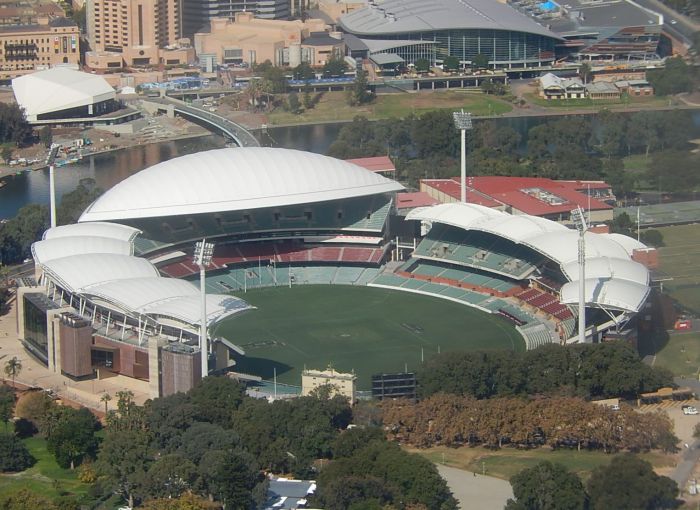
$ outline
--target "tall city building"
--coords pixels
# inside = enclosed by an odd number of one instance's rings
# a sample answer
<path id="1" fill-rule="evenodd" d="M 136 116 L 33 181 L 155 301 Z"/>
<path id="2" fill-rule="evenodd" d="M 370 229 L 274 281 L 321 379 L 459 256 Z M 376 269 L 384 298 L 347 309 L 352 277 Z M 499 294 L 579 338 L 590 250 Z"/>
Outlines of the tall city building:
<path id="1" fill-rule="evenodd" d="M 233 19 L 235 14 L 239 12 L 250 12 L 258 19 L 287 19 L 291 16 L 290 0 L 182 0 L 182 16 L 183 36 L 191 38 L 197 32 L 208 26 L 211 20 L 215 18 L 224 18 Z"/>
<path id="2" fill-rule="evenodd" d="M 146 66 L 160 63 L 160 49 L 176 44 L 181 37 L 180 24 L 180 0 L 89 0 L 87 9 L 88 25 L 88 39 L 92 52 L 100 53 L 121 54 L 126 66 Z"/>
<path id="3" fill-rule="evenodd" d="M 80 58 L 80 33 L 79 28 L 72 20 L 61 17 L 50 19 L 46 17 L 38 17 L 35 23 L 28 24 L 0 26 L 0 79 L 7 79 L 12 78 L 43 69 L 47 69 L 58 64 L 67 64 L 78 65 Z"/>

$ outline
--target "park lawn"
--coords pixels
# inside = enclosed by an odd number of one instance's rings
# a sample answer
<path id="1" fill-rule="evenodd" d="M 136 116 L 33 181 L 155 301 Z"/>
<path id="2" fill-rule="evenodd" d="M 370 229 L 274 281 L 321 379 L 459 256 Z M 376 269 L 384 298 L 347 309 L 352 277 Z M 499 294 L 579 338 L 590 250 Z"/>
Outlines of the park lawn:
<path id="1" fill-rule="evenodd" d="M 47 451 L 45 438 L 34 437 L 23 440 L 30 452 L 37 460 L 34 466 L 20 473 L 0 474 L 0 494 L 11 494 L 24 488 L 52 499 L 59 496 L 64 492 L 74 495 L 81 496 L 87 493 L 89 485 L 81 482 L 77 479 L 77 469 L 73 471 L 59 467 L 52 454 Z"/>
<path id="2" fill-rule="evenodd" d="M 664 290 L 682 305 L 696 313 L 700 313 L 700 224 L 663 227 L 657 229 L 662 234 L 665 246 L 659 249 L 660 270 L 673 280 L 664 282 Z"/>
<path id="3" fill-rule="evenodd" d="M 656 355 L 654 366 L 665 368 L 671 371 L 675 376 L 693 378 L 698 377 L 698 370 L 700 366 L 700 333 L 696 332 L 679 333 L 670 334 L 668 341 Z"/>
<path id="4" fill-rule="evenodd" d="M 589 109 L 596 110 L 605 108 L 613 110 L 622 108 L 633 107 L 655 107 L 670 106 L 670 100 L 665 97 L 659 97 L 653 96 L 636 98 L 632 99 L 624 95 L 618 100 L 593 100 L 589 98 L 558 100 L 553 100 L 549 101 L 540 97 L 535 93 L 529 93 L 524 95 L 527 101 L 542 107 L 557 109 Z"/>
<path id="5" fill-rule="evenodd" d="M 398 291 L 361 286 L 325 285 L 304 285 L 291 288 L 279 287 L 260 289 L 236 294 L 258 308 L 224 321 L 215 329 L 215 335 L 224 337 L 244 350 L 246 355 L 237 359 L 236 370 L 272 380 L 276 369 L 278 382 L 300 386 L 302 369 L 324 369 L 330 364 L 339 371 L 356 373 L 358 390 L 370 390 L 372 374 L 411 371 L 420 368 L 422 356 L 426 361 L 440 351 L 487 349 L 524 350 L 524 341 L 514 327 L 504 319 L 452 301 Z"/>
<path id="6" fill-rule="evenodd" d="M 512 106 L 506 102 L 478 92 L 459 91 L 446 91 L 390 94 L 377 96 L 374 102 L 368 105 L 354 106 L 347 105 L 345 92 L 322 92 L 320 99 L 314 108 L 297 115 L 278 109 L 268 114 L 268 124 L 273 125 L 296 124 L 343 121 L 349 121 L 359 115 L 375 120 L 396 117 L 405 117 L 413 112 L 418 114 L 434 110 L 463 108 L 478 116 L 503 114 L 512 110 Z"/>
<path id="7" fill-rule="evenodd" d="M 482 474 L 508 480 L 523 469 L 530 468 L 542 461 L 557 462 L 579 475 L 585 481 L 596 467 L 609 464 L 615 454 L 609 454 L 599 451 L 552 450 L 548 448 L 540 448 L 528 450 L 520 450 L 512 448 L 503 448 L 499 450 L 491 450 L 481 447 L 464 447 L 458 448 L 435 447 L 427 449 L 417 449 L 407 448 L 408 451 L 422 455 L 432 462 Z M 656 468 L 662 468 L 674 465 L 673 457 L 662 453 L 652 452 L 638 456 L 648 461 Z"/>

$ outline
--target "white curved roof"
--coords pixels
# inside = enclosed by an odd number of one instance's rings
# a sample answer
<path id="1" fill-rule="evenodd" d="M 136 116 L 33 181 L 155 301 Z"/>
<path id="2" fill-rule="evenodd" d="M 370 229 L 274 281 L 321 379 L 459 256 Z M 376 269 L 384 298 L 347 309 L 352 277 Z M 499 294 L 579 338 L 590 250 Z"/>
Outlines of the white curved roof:
<path id="1" fill-rule="evenodd" d="M 110 254 L 133 255 L 133 243 L 126 241 L 112 238 L 89 236 L 66 236 L 34 242 L 32 246 L 32 254 L 35 262 L 39 264 L 45 264 L 51 260 L 83 254 L 94 254 L 103 253 Z"/>
<path id="2" fill-rule="evenodd" d="M 53 279 L 69 292 L 83 292 L 89 287 L 115 280 L 144 277 L 159 277 L 159 273 L 156 267 L 149 261 L 145 259 L 121 254 L 110 254 L 100 253 L 75 255 L 51 260 L 41 265 L 43 270 L 51 275 Z"/>
<path id="3" fill-rule="evenodd" d="M 466 230 L 476 230 L 490 233 L 529 247 L 558 263 L 564 274 L 571 282 L 565 286 L 570 293 L 579 276 L 578 257 L 578 232 L 548 219 L 524 215 L 512 215 L 475 204 L 450 203 L 415 209 L 407 214 L 407 219 L 442 223 Z M 641 244 L 629 237 L 616 234 L 599 234 L 587 232 L 585 236 L 586 260 L 586 280 L 591 279 L 592 288 L 598 288 L 595 292 L 587 287 L 587 294 L 591 294 L 591 305 L 605 305 L 629 311 L 638 311 L 648 293 L 649 274 L 646 267 L 630 259 L 631 252 Z M 578 301 L 577 291 L 573 302 Z"/>
<path id="4" fill-rule="evenodd" d="M 386 35 L 420 32 L 431 32 L 437 30 L 478 29 L 491 30 L 509 30 L 536 34 L 558 39 L 557 35 L 507 4 L 492 0 L 385 0 L 352 12 L 340 18 L 340 25 L 348 32 L 358 35 Z"/>
<path id="5" fill-rule="evenodd" d="M 146 308 L 145 313 L 154 317 L 159 317 L 172 318 L 190 324 L 197 325 L 201 325 L 200 304 L 200 295 L 192 296 L 181 297 L 171 300 L 155 304 Z M 235 297 L 224 295 L 207 294 L 207 326 L 209 327 L 225 318 L 237 313 L 253 308 L 247 302 Z"/>
<path id="6" fill-rule="evenodd" d="M 636 249 L 645 249 L 648 247 L 646 245 L 629 236 L 623 234 L 615 233 L 610 233 L 606 234 L 599 234 L 610 239 L 611 239 L 621 245 L 627 252 L 631 256 Z"/>
<path id="7" fill-rule="evenodd" d="M 639 312 L 643 306 L 651 289 L 646 285 L 625 280 L 594 278 L 585 278 L 585 300 L 588 305 L 606 307 L 626 311 Z M 566 283 L 560 290 L 560 301 L 565 304 L 573 304 L 578 303 L 579 281 Z"/>
<path id="8" fill-rule="evenodd" d="M 99 298 L 120 308 L 125 312 L 133 311 L 142 314 L 146 308 L 161 302 L 184 296 L 199 296 L 198 289 L 190 282 L 173 278 L 151 277 L 142 277 L 111 281 L 89 288 L 85 294 Z"/>
<path id="9" fill-rule="evenodd" d="M 187 155 L 157 164 L 133 175 L 110 189 L 86 209 L 79 221 L 85 222 L 142 218 L 242 210 L 326 201 L 402 190 L 403 186 L 354 164 L 321 155 L 289 149 L 251 147 L 213 150 Z"/>
<path id="10" fill-rule="evenodd" d="M 84 236 L 89 236 L 111 238 L 131 242 L 140 232 L 138 229 L 121 224 L 104 222 L 93 222 L 89 223 L 78 223 L 54 227 L 47 230 L 43 234 L 42 239 L 53 239 L 61 237 Z"/>
<path id="11" fill-rule="evenodd" d="M 586 258 L 585 270 L 586 278 L 616 279 L 629 281 L 643 285 L 649 284 L 649 273 L 646 267 L 632 260 L 604 257 Z M 574 261 L 561 266 L 563 271 L 570 281 L 574 281 L 579 279 L 579 266 L 578 261 Z"/>
<path id="12" fill-rule="evenodd" d="M 31 121 L 36 120 L 38 115 L 84 106 L 115 98 L 117 93 L 101 76 L 83 72 L 64 67 L 55 67 L 50 69 L 36 72 L 12 79 L 13 91 L 18 104 L 24 109 L 27 119 Z"/>

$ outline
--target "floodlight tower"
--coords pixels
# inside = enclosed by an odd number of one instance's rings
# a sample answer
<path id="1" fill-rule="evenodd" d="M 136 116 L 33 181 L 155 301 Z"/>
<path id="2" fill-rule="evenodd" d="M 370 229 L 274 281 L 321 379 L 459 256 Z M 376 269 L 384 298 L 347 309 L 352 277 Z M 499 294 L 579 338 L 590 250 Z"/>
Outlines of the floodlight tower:
<path id="1" fill-rule="evenodd" d="M 585 331 L 586 327 L 585 306 L 585 234 L 588 228 L 583 210 L 580 206 L 576 209 L 571 211 L 571 217 L 579 233 L 578 244 L 579 283 L 579 299 L 578 306 L 579 310 L 578 329 L 579 343 L 586 343 L 586 337 Z"/>
<path id="2" fill-rule="evenodd" d="M 46 162 L 49 166 L 49 183 L 50 191 L 49 189 L 50 201 L 50 225 L 52 229 L 57 226 L 56 204 L 55 181 L 55 176 L 54 161 L 57 155 L 60 145 L 56 144 L 52 144 Z"/>
<path id="3" fill-rule="evenodd" d="M 467 200 L 466 195 L 466 131 L 472 129 L 472 122 L 471 113 L 462 111 L 457 112 L 453 112 L 453 118 L 455 123 L 455 127 L 461 131 L 461 202 L 465 204 Z"/>
<path id="4" fill-rule="evenodd" d="M 215 244 L 206 242 L 206 238 L 201 241 L 196 243 L 194 253 L 194 262 L 200 269 L 201 312 L 201 321 L 199 333 L 200 339 L 202 379 L 208 375 L 208 356 L 207 327 L 206 300 L 206 292 L 205 285 L 206 269 L 211 263 Z"/>

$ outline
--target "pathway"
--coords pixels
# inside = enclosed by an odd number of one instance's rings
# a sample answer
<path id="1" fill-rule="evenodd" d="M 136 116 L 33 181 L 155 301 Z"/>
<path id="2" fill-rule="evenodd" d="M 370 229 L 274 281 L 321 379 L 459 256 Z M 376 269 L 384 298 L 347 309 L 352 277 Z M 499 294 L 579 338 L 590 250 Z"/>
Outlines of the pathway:
<path id="1" fill-rule="evenodd" d="M 513 498 L 512 489 L 510 483 L 504 480 L 438 464 L 436 464 L 439 473 L 447 482 L 448 486 L 457 500 L 461 510 L 503 510 L 509 498 Z"/>

